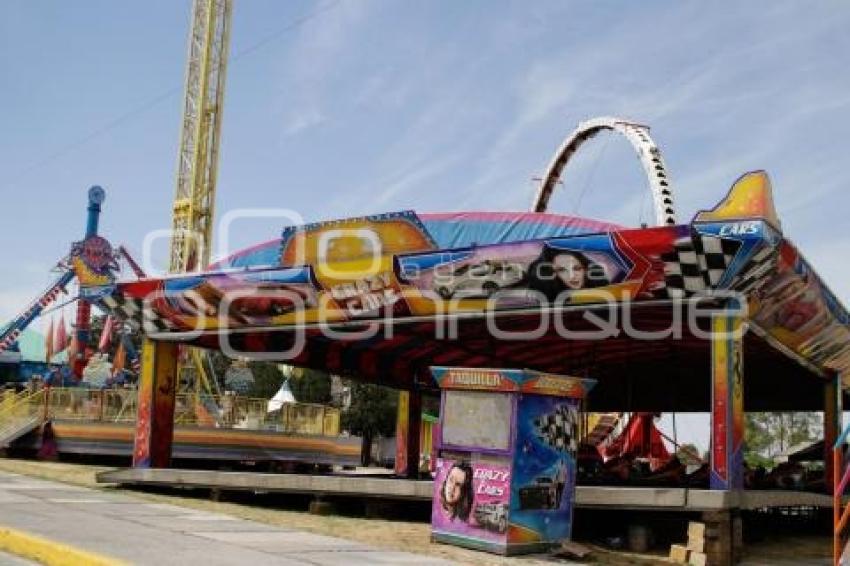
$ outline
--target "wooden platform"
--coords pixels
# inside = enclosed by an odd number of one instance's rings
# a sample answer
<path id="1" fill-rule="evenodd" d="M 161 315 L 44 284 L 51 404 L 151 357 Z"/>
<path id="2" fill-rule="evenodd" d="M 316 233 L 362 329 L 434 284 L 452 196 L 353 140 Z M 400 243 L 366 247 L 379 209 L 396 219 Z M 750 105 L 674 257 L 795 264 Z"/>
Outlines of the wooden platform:
<path id="1" fill-rule="evenodd" d="M 432 500 L 433 482 L 429 480 L 406 480 L 389 477 L 354 475 L 326 475 L 270 474 L 247 472 L 228 472 L 174 469 L 118 469 L 97 474 L 97 482 L 130 485 L 164 486 L 178 488 L 213 488 L 238 491 L 277 492 L 398 500 Z M 580 508 L 614 508 L 621 509 L 694 512 L 730 509 L 753 509 L 775 507 L 832 507 L 832 497 L 824 494 L 795 491 L 746 491 L 739 494 L 699 489 L 626 487 L 577 486 L 576 506 Z"/>
<path id="2" fill-rule="evenodd" d="M 331 465 L 356 466 L 360 461 L 361 438 L 352 437 L 292 434 L 270 430 L 252 430 L 228 428 L 177 426 L 174 432 L 173 458 L 177 460 L 202 460 L 222 462 L 254 461 L 259 462 L 281 461 Z M 128 462 L 132 455 L 135 423 L 82 422 L 57 419 L 52 422 L 59 454 L 91 454 L 126 457 Z M 37 435 L 23 436 L 15 443 L 16 447 L 38 450 L 42 442 Z"/>

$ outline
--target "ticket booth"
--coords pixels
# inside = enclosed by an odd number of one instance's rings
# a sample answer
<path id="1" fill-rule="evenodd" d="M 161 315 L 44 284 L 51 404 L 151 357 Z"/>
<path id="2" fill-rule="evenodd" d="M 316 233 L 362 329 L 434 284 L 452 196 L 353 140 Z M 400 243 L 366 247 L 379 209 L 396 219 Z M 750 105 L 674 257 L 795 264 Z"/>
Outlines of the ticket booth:
<path id="1" fill-rule="evenodd" d="M 502 554 L 514 554 L 544 551 L 570 537 L 572 521 L 581 402 L 596 381 L 524 370 L 433 367 L 432 372 L 441 389 L 440 421 L 435 440 L 438 447 L 432 514 L 432 540 Z"/>

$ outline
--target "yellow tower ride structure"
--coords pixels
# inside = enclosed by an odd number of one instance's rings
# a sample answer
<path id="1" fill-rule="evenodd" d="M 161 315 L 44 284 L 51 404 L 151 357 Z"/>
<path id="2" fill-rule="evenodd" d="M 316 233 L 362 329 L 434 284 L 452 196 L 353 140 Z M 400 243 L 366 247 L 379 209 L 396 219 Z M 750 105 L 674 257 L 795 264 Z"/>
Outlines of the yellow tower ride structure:
<path id="1" fill-rule="evenodd" d="M 206 267 L 210 258 L 218 160 L 232 8 L 232 0 L 194 0 L 192 22 L 189 42 L 184 104 L 177 169 L 177 178 L 173 212 L 170 271 L 174 273 L 189 272 Z"/>
<path id="2" fill-rule="evenodd" d="M 218 161 L 232 10 L 232 0 L 194 0 L 188 50 L 184 101 L 177 169 L 177 176 L 172 218 L 172 234 L 169 269 L 171 273 L 183 273 L 204 269 L 210 262 Z M 211 382 L 204 367 L 204 357 L 198 349 L 191 349 L 181 367 L 179 383 L 184 387 L 193 385 L 196 395 L 200 395 L 201 388 L 211 392 Z"/>

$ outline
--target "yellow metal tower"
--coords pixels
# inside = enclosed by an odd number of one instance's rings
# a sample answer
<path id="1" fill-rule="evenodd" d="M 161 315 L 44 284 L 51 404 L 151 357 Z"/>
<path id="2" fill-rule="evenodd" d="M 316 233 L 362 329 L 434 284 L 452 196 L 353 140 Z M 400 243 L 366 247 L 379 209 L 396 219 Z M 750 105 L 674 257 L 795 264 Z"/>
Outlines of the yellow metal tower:
<path id="1" fill-rule="evenodd" d="M 192 272 L 206 267 L 210 260 L 219 149 L 232 9 L 232 0 L 194 0 L 188 50 L 184 105 L 177 168 L 177 179 L 173 209 L 172 234 L 169 271 L 173 273 Z M 201 388 L 210 393 L 213 388 L 205 370 L 204 357 L 198 349 L 192 349 L 186 353 L 186 360 L 181 366 L 179 383 L 184 387 L 193 387 L 196 395 L 196 405 L 200 404 Z"/>
<path id="2" fill-rule="evenodd" d="M 210 260 L 218 158 L 232 10 L 232 0 L 194 0 L 191 31 L 189 41 L 184 104 L 177 170 L 177 180 L 173 211 L 170 269 L 172 273 L 190 272 L 206 267 Z"/>

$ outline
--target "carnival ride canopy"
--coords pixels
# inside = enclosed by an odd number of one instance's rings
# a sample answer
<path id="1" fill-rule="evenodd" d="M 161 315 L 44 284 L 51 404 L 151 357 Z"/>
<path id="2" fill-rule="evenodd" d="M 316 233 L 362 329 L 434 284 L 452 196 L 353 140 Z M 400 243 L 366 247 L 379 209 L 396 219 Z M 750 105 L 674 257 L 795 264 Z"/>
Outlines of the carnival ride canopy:
<path id="1" fill-rule="evenodd" d="M 425 213 L 416 215 L 439 250 L 495 244 L 614 231 L 624 228 L 616 224 L 568 215 L 536 213 L 482 212 L 453 212 L 449 213 Z M 238 251 L 224 259 L 213 263 L 208 270 L 279 265 L 282 239 L 276 239 Z"/>
<path id="2" fill-rule="evenodd" d="M 284 228 L 280 238 L 231 255 L 202 273 L 121 283 L 103 299 L 103 307 L 159 340 L 172 340 L 319 369 L 403 388 L 432 387 L 429 366 L 524 368 L 594 378 L 599 382 L 588 400 L 592 410 L 703 411 L 710 407 L 710 342 L 706 337 L 712 313 L 742 302 L 748 307 L 744 348 L 745 394 L 748 410 L 812 409 L 822 407 L 822 379 L 850 368 L 850 315 L 780 229 L 767 174 L 756 172 L 743 175 L 717 207 L 700 213 L 688 224 L 629 229 L 603 222 L 543 213 L 464 213 L 422 214 L 406 211 Z"/>

